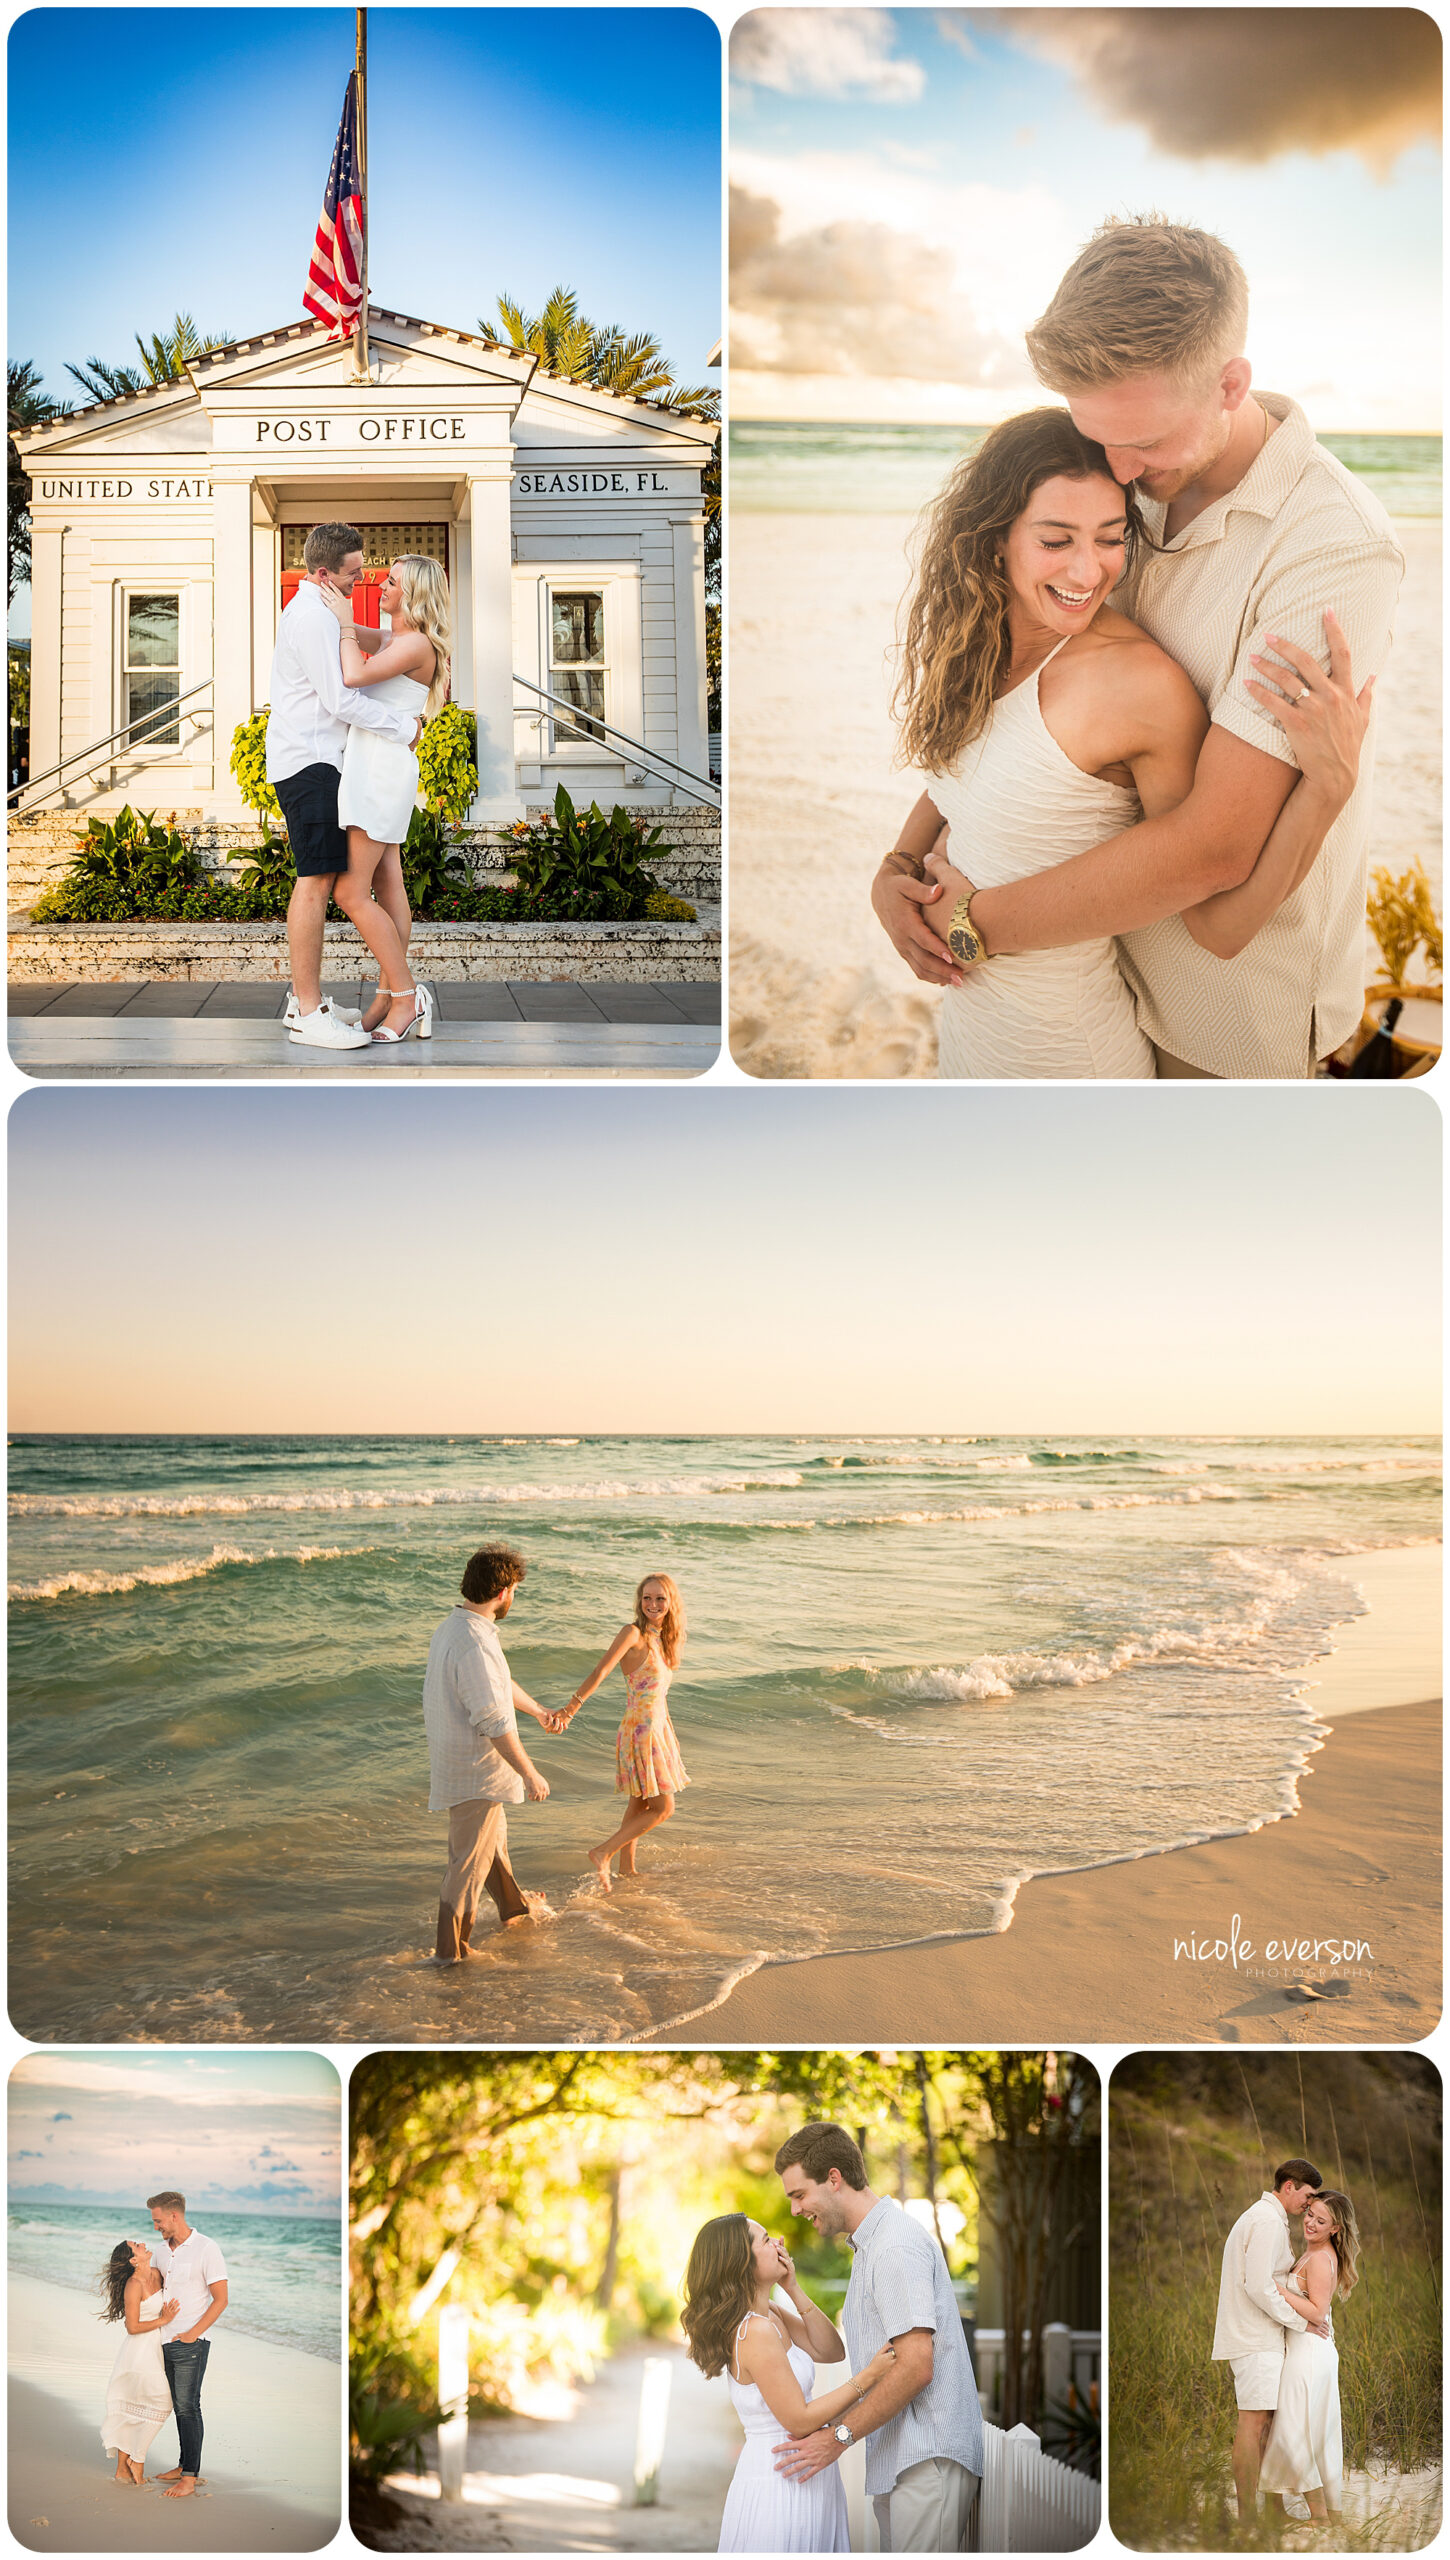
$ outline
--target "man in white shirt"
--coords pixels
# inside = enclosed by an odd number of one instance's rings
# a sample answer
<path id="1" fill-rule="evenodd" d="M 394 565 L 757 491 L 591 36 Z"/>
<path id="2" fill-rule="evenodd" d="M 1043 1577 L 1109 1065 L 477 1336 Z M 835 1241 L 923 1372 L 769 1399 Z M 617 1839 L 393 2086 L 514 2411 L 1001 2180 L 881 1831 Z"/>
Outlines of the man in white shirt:
<path id="1" fill-rule="evenodd" d="M 1404 563 L 1390 520 L 1370 491 L 1315 439 L 1304 412 L 1283 396 L 1250 393 L 1247 283 L 1235 253 L 1213 235 L 1146 217 L 1107 222 L 1076 259 L 1026 345 L 1040 380 L 1064 398 L 1079 434 L 1100 447 L 1118 484 L 1133 486 L 1151 541 L 1113 600 L 1186 670 L 1212 717 L 1189 794 L 1179 805 L 1052 867 L 979 891 L 967 876 L 937 887 L 923 869 L 941 821 L 924 793 L 872 885 L 873 907 L 897 950 L 927 983 L 961 983 L 945 936 L 963 891 L 981 959 L 1114 937 L 1162 1078 L 1305 1077 L 1357 1028 L 1363 1013 L 1365 897 L 1373 773 L 1373 721 L 1361 755 L 1357 784 L 1306 876 L 1241 952 L 1221 960 L 1194 942 L 1181 911 L 1248 878 L 1299 775 L 1283 722 L 1247 689 L 1254 683 L 1285 704 L 1312 690 L 1275 647 L 1284 638 L 1327 666 L 1326 609 L 1336 614 L 1349 651 L 1350 681 L 1328 680 L 1340 700 L 1383 670 Z M 971 845 L 953 842 L 949 861 L 960 875 L 972 874 Z"/>
<path id="2" fill-rule="evenodd" d="M 271 671 L 265 771 L 282 809 L 297 877 L 287 916 L 292 985 L 286 1016 L 290 1038 L 303 1044 L 343 1049 L 370 1045 L 357 1016 L 345 1014 L 322 997 L 321 977 L 326 913 L 334 882 L 349 862 L 346 832 L 338 824 L 338 793 L 348 726 L 365 727 L 412 749 L 424 724 L 343 683 L 338 625 L 318 592 L 324 585 L 349 598 L 365 564 L 361 534 L 351 525 L 327 523 L 311 527 L 304 546 L 305 575 L 281 617 Z M 381 645 L 381 635 L 357 633 L 364 650 Z"/>
<path id="3" fill-rule="evenodd" d="M 1275 2170 L 1272 2191 L 1265 2191 L 1238 2219 L 1225 2242 L 1212 2359 L 1232 2364 L 1238 2413 L 1232 2460 L 1240 2523 L 1249 2524 L 1256 2515 L 1260 2466 L 1278 2401 L 1286 2332 L 1308 2329 L 1328 2335 L 1324 2321 L 1300 2317 L 1284 2300 L 1277 2285 L 1293 2268 L 1295 2254 L 1289 2228 L 1289 2215 L 1299 2215 L 1323 2183 L 1318 2169 L 1304 2158 L 1292 2158 Z"/>
<path id="4" fill-rule="evenodd" d="M 525 1559 L 515 1550 L 500 1546 L 479 1549 L 469 1560 L 461 1581 L 462 1600 L 432 1637 L 424 1685 L 424 1716 L 432 1770 L 429 1809 L 449 1813 L 449 1862 L 440 1893 L 435 1954 L 442 1964 L 467 1961 L 481 1891 L 488 1891 L 504 1926 L 530 1918 L 541 1897 L 528 1898 L 517 1882 L 508 1859 L 506 1805 L 547 1800 L 550 1790 L 519 1740 L 516 1717 L 520 1710 L 554 1733 L 562 1729 L 560 1717 L 546 1712 L 513 1680 L 497 1633 L 497 1622 L 508 1615 L 526 1571 Z"/>
<path id="5" fill-rule="evenodd" d="M 179 2465 L 159 2476 L 168 2484 L 164 2494 L 174 2498 L 196 2494 L 204 2435 L 200 2403 L 210 2344 L 206 2334 L 228 2305 L 228 2283 L 224 2258 L 216 2243 L 187 2225 L 185 2199 L 180 2192 L 167 2189 L 147 2200 L 158 2239 L 152 2254 L 168 2297 L 176 2299 L 177 2311 L 162 2327 L 163 2358 L 177 2425 L 180 2453 Z"/>

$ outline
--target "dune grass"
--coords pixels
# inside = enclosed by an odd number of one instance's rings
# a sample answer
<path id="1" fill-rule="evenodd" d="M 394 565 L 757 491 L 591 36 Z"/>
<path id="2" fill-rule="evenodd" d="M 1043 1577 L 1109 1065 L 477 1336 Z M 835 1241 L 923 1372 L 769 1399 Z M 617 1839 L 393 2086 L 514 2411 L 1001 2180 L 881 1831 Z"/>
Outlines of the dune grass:
<path id="1" fill-rule="evenodd" d="M 1402 2091 L 1400 2066 L 1429 2071 L 1415 2056 L 1314 2056 L 1299 2091 L 1275 2084 L 1299 2057 L 1243 2057 L 1237 2097 L 1218 2057 L 1158 2056 L 1140 2075 L 1121 2065 L 1111 2089 L 1109 2393 L 1110 2515 L 1120 2540 L 1142 2550 L 1300 2547 L 1276 2500 L 1265 2500 L 1256 2528 L 1239 2532 L 1228 2457 L 1235 2417 L 1231 2372 L 1210 2360 L 1223 2242 L 1239 2211 L 1268 2184 L 1274 2161 L 1303 2144 L 1326 2176 L 1354 2198 L 1364 2246 L 1359 2284 L 1334 2310 L 1347 2471 L 1414 2472 L 1439 2461 L 1441 2442 L 1438 2087 L 1428 2116 L 1417 2083 Z M 1330 2548 L 1407 2548 L 1404 2516 L 1335 2529 Z M 1266 2150 L 1261 2112 L 1274 2128 Z M 1173 2064 L 1190 2066 L 1174 2086 Z"/>

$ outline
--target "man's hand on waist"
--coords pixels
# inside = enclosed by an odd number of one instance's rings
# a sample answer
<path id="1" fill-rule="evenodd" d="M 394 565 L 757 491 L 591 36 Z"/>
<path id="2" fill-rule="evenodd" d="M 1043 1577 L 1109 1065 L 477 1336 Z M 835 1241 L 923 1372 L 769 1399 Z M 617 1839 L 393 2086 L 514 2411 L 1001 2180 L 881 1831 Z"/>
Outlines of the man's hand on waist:
<path id="1" fill-rule="evenodd" d="M 943 892 L 937 882 L 915 876 L 913 871 L 898 867 L 906 858 L 888 854 L 873 882 L 871 896 L 872 908 L 892 944 L 919 980 L 929 984 L 958 986 L 963 977 L 946 946 L 927 920 L 925 909 L 940 906 Z"/>

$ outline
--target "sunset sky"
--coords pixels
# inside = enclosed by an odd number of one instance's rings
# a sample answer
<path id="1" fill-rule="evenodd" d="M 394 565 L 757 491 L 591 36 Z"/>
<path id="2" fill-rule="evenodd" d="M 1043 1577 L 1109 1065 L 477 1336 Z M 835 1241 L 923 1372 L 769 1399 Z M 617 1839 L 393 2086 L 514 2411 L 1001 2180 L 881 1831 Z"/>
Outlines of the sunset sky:
<path id="1" fill-rule="evenodd" d="M 1297 398 L 1321 432 L 1437 432 L 1440 424 L 1440 43 L 1432 20 L 1414 10 L 850 9 L 758 10 L 737 23 L 731 40 L 732 402 L 736 416 L 992 421 L 1028 403 L 1035 387 L 1020 342 L 1084 240 L 1110 214 L 1151 209 L 1222 234 L 1244 261 L 1251 287 L 1250 355 L 1262 386 Z"/>
<path id="2" fill-rule="evenodd" d="M 145 2234 L 144 2198 L 164 2186 L 177 2186 L 193 2209 L 326 2215 L 337 2211 L 341 2184 L 341 2093 L 337 2073 L 324 2058 L 307 2053 L 211 2051 L 194 2055 L 138 2051 L 118 2053 L 53 2051 L 30 2054 L 15 2066 L 9 2085 L 9 2186 L 12 2197 L 48 2195 L 55 2201 L 114 2203 L 135 2208 L 137 2232 Z"/>
<path id="3" fill-rule="evenodd" d="M 510 1431 L 1434 1431 L 1439 1417 L 1439 1120 L 1429 1096 L 1367 1087 L 1184 1088 L 1165 1111 L 1153 1090 L 776 1087 L 436 1089 L 422 1111 L 413 1092 L 134 1088 L 30 1091 L 11 1111 L 11 1426 L 18 1431 Z"/>

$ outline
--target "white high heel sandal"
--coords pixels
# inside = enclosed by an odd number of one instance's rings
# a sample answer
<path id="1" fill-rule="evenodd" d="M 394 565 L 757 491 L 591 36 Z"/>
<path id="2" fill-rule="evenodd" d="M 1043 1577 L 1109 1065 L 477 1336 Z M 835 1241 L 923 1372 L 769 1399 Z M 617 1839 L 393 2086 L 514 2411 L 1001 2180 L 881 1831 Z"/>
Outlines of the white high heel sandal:
<path id="1" fill-rule="evenodd" d="M 394 1030 L 384 1025 L 375 1029 L 371 1035 L 374 1041 L 395 1044 L 404 1040 L 416 1029 L 420 1038 L 426 1040 L 433 1037 L 434 1001 L 431 989 L 419 981 L 414 988 L 414 1013 L 400 1030 Z"/>

